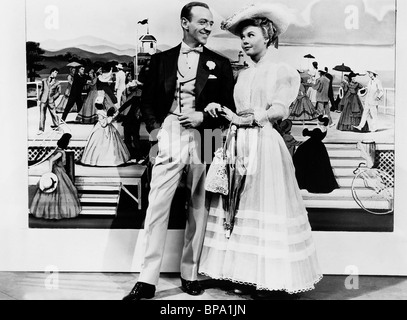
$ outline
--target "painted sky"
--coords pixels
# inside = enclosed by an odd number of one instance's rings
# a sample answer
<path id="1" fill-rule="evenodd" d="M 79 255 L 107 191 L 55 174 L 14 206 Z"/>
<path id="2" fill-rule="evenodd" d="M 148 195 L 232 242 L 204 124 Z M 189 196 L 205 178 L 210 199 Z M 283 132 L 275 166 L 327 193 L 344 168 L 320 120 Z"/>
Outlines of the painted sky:
<path id="1" fill-rule="evenodd" d="M 180 42 L 181 30 L 179 24 L 179 14 L 182 6 L 189 1 L 181 0 L 114 0 L 26 0 L 27 39 L 40 42 L 48 39 L 66 40 L 73 39 L 83 36 L 94 36 L 118 44 L 135 44 L 137 26 L 140 33 L 145 33 L 145 28 L 136 23 L 148 17 L 150 33 L 154 34 L 160 43 L 172 46 Z M 337 42 L 353 44 L 357 43 L 368 44 L 394 44 L 394 20 L 395 0 L 274 0 L 271 2 L 280 2 L 290 7 L 296 17 L 293 24 L 282 38 L 282 42 L 295 43 Z M 221 38 L 229 37 L 228 33 L 220 30 L 219 26 L 221 21 L 242 7 L 250 3 L 265 2 L 265 0 L 230 0 L 226 1 L 212 0 L 207 0 L 214 14 L 215 26 L 210 44 L 215 47 L 229 46 L 228 42 Z M 352 30 L 346 29 L 345 22 L 350 13 L 346 13 L 350 6 L 358 8 L 358 30 Z M 55 8 L 58 12 L 57 23 L 51 29 L 48 23 L 51 11 L 55 12 Z"/>
<path id="2" fill-rule="evenodd" d="M 310 62 L 302 57 L 310 52 L 322 66 L 326 66 L 331 69 L 336 65 L 344 63 L 356 71 L 363 72 L 367 69 L 372 68 L 389 72 L 389 81 L 394 83 L 395 57 L 395 0 L 272 0 L 284 4 L 291 9 L 295 17 L 294 22 L 280 39 L 281 43 L 296 44 L 296 46 L 281 46 L 276 54 L 279 59 L 290 64 L 299 69 L 306 69 Z M 48 43 L 52 40 L 66 42 L 79 38 L 81 42 L 88 37 L 88 45 L 98 45 L 91 42 L 89 36 L 98 38 L 110 43 L 116 44 L 115 48 L 122 49 L 135 48 L 137 29 L 140 35 L 146 32 L 146 26 L 138 25 L 138 21 L 149 18 L 149 32 L 156 37 L 160 46 L 174 46 L 180 42 L 182 33 L 179 20 L 180 9 L 189 1 L 181 0 L 69 0 L 26 0 L 26 28 L 27 40 Z M 215 26 L 207 47 L 222 52 L 233 50 L 237 60 L 237 53 L 240 48 L 239 39 L 220 29 L 220 22 L 247 4 L 266 1 L 246 0 L 206 0 L 214 14 Z M 57 28 L 53 29 L 46 26 L 50 8 L 58 11 Z M 358 13 L 356 22 L 348 13 L 350 8 Z M 358 28 L 349 30 L 349 21 Z"/>

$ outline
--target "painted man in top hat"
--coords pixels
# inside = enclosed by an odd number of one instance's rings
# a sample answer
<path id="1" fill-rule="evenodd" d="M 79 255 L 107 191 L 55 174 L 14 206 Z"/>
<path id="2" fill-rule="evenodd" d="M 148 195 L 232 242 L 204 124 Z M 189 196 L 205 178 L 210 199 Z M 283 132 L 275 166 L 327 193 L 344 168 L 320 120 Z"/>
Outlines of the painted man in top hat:
<path id="1" fill-rule="evenodd" d="M 373 71 L 367 71 L 370 79 L 366 89 L 367 89 L 364 108 L 360 124 L 354 127 L 359 130 L 364 127 L 367 121 L 371 132 L 377 132 L 378 110 L 378 105 L 384 94 L 384 91 L 381 82 L 378 78 L 377 72 Z"/>
<path id="2" fill-rule="evenodd" d="M 61 87 L 60 83 L 56 80 L 59 70 L 56 68 L 51 68 L 50 74 L 48 78 L 42 79 L 42 85 L 40 94 L 39 98 L 40 106 L 40 118 L 39 129 L 38 134 L 42 134 L 45 128 L 46 114 L 47 107 L 51 115 L 52 121 L 53 123 L 52 128 L 58 127 L 59 122 L 59 118 L 56 114 L 56 109 L 55 102 L 61 93 Z"/>
<path id="3" fill-rule="evenodd" d="M 148 208 L 145 221 L 144 258 L 140 275 L 138 281 L 128 296 L 123 300 L 135 300 L 154 297 L 163 256 L 168 225 L 171 203 L 182 175 L 186 170 L 187 184 L 190 194 L 188 213 L 181 262 L 181 284 L 184 291 L 191 295 L 200 295 L 203 291 L 198 280 L 198 264 L 205 231 L 208 213 L 205 209 L 205 192 L 204 185 L 206 173 L 206 162 L 212 161 L 213 149 L 206 146 L 212 144 L 212 136 L 205 140 L 204 132 L 219 127 L 223 117 L 213 118 L 203 110 L 213 102 L 235 110 L 233 99 L 233 72 L 228 59 L 206 48 L 205 45 L 212 30 L 213 16 L 208 6 L 200 2 L 193 2 L 184 6 L 181 12 L 181 25 L 183 32 L 183 40 L 181 44 L 169 50 L 152 56 L 149 71 L 142 95 L 142 111 L 148 131 L 153 135 L 156 130 L 161 128 L 158 134 L 158 152 L 152 172 L 152 177 Z M 207 151 L 202 153 L 202 149 Z"/>

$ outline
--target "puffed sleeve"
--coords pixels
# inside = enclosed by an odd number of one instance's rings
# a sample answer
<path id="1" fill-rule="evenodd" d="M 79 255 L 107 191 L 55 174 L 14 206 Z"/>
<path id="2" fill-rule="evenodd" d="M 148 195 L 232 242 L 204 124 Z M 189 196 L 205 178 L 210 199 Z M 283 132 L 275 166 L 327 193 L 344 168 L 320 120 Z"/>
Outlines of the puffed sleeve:
<path id="1" fill-rule="evenodd" d="M 107 118 L 106 112 L 102 110 L 98 110 L 96 113 L 98 117 L 98 120 L 100 124 L 103 128 L 107 126 L 108 123 Z"/>
<path id="2" fill-rule="evenodd" d="M 268 85 L 269 89 L 267 93 L 267 100 L 269 107 L 267 111 L 267 115 L 270 121 L 287 118 L 289 115 L 289 107 L 297 97 L 299 90 L 301 81 L 300 80 L 300 76 L 297 70 L 286 64 L 279 64 L 273 71 L 268 74 Z"/>

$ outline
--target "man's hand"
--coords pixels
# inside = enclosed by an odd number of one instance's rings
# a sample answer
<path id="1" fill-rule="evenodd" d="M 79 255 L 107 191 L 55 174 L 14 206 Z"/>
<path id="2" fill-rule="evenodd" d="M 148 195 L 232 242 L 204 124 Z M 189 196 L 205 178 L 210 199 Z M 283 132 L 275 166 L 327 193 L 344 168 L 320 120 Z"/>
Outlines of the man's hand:
<path id="1" fill-rule="evenodd" d="M 185 128 L 195 128 L 201 125 L 203 121 L 204 117 L 202 112 L 199 112 L 196 111 L 188 113 L 183 113 L 179 116 L 178 120 L 179 120 L 181 125 Z"/>
<path id="2" fill-rule="evenodd" d="M 204 110 L 204 111 L 209 113 L 213 118 L 217 118 L 218 117 L 218 113 L 221 112 L 222 108 L 222 106 L 220 104 L 216 103 L 210 103 Z"/>

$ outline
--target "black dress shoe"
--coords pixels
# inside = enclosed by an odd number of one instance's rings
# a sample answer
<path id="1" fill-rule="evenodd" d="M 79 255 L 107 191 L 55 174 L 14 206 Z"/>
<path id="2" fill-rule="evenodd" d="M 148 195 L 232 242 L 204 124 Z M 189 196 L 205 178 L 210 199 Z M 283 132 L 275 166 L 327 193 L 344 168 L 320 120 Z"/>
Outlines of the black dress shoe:
<path id="1" fill-rule="evenodd" d="M 137 282 L 129 294 L 122 299 L 125 301 L 131 301 L 143 299 L 150 299 L 154 297 L 155 293 L 155 286 L 153 285 L 141 282 Z"/>
<path id="2" fill-rule="evenodd" d="M 234 290 L 233 288 L 233 293 L 237 294 L 238 295 L 243 295 L 252 294 L 256 289 L 256 287 L 255 286 L 245 285 L 235 285 Z"/>
<path id="3" fill-rule="evenodd" d="M 188 294 L 191 295 L 196 296 L 202 294 L 204 291 L 199 282 L 200 281 L 189 281 L 182 278 L 181 277 L 182 290 Z"/>

